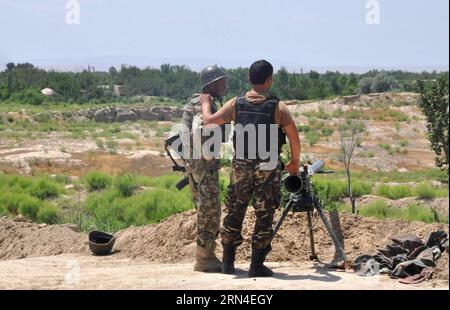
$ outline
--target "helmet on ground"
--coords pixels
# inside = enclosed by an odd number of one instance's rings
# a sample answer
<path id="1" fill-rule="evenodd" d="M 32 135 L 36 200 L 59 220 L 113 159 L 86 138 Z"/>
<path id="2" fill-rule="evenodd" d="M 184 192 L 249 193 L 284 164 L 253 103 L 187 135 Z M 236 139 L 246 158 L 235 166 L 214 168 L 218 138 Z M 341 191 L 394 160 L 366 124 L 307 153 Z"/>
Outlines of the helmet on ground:
<path id="1" fill-rule="evenodd" d="M 203 69 L 200 74 L 201 77 L 202 89 L 215 82 L 221 79 L 225 78 L 229 78 L 229 76 L 225 71 L 221 69 L 216 65 L 212 66 L 210 66 Z"/>
<path id="2" fill-rule="evenodd" d="M 97 231 L 93 231 L 89 233 L 89 247 L 92 252 L 96 255 L 105 255 L 110 253 L 114 245 L 116 238 L 115 236 L 103 232 Z"/>

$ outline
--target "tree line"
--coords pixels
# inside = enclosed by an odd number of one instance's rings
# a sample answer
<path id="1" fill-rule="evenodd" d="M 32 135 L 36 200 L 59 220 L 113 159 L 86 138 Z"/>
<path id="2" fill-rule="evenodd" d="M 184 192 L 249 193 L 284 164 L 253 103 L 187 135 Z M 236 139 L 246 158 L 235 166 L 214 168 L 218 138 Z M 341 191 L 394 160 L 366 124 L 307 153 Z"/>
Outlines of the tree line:
<path id="1" fill-rule="evenodd" d="M 134 66 L 123 65 L 119 68 L 111 67 L 108 72 L 97 72 L 91 69 L 80 72 L 64 72 L 40 69 L 29 63 L 8 63 L 0 74 L 0 101 L 39 104 L 45 101 L 54 101 L 70 103 L 104 103 L 112 101 L 126 101 L 135 96 L 154 96 L 171 98 L 177 100 L 183 100 L 189 98 L 193 93 L 201 91 L 200 74 L 185 66 L 164 64 L 157 68 L 141 68 Z M 362 74 L 333 72 L 319 73 L 315 71 L 305 72 L 289 72 L 286 68 L 282 68 L 274 74 L 274 81 L 272 89 L 273 94 L 284 100 L 324 99 L 329 97 L 351 95 L 361 93 L 396 91 L 418 91 L 418 85 L 416 81 L 425 80 L 434 80 L 449 73 L 427 72 L 416 73 L 401 71 L 381 71 L 375 70 Z M 225 69 L 231 77 L 229 84 L 228 97 L 244 94 L 250 87 L 247 76 L 249 68 L 236 68 L 234 69 Z M 126 97 L 122 98 L 115 97 L 112 90 L 114 84 L 125 85 Z M 56 91 L 56 96 L 47 98 L 41 94 L 40 90 L 47 87 Z"/>

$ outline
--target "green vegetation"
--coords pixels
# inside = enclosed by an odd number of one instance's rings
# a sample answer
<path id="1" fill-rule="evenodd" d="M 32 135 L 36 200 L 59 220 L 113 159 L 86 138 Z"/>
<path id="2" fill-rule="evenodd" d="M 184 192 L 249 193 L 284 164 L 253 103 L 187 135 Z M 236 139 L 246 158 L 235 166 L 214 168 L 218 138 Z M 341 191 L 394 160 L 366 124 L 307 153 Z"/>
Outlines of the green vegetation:
<path id="1" fill-rule="evenodd" d="M 59 195 L 62 191 L 62 187 L 58 184 L 45 178 L 41 178 L 31 186 L 30 191 L 31 195 L 32 195 L 42 200 L 50 198 L 54 198 L 59 196 Z"/>
<path id="2" fill-rule="evenodd" d="M 62 177 L 57 178 L 43 177 L 29 177 L 16 175 L 0 174 L 0 215 L 16 215 L 20 213 L 30 220 L 49 223 L 55 223 L 58 217 L 58 211 L 54 205 L 54 199 L 64 192 L 63 186 L 65 181 Z"/>
<path id="3" fill-rule="evenodd" d="M 115 187 L 109 188 L 102 192 L 92 193 L 88 197 L 84 206 L 90 220 L 90 225 L 110 231 L 116 231 L 132 225 L 142 225 L 159 222 L 171 215 L 188 210 L 192 208 L 189 189 L 188 187 L 179 192 L 174 185 L 181 179 L 180 175 L 169 175 L 156 178 L 151 178 L 140 176 L 132 176 L 126 175 L 117 177 L 114 180 Z M 143 186 L 151 188 L 135 194 L 134 189 L 138 186 Z"/>
<path id="4" fill-rule="evenodd" d="M 132 196 L 134 191 L 137 187 L 135 177 L 129 174 L 125 174 L 125 175 L 118 176 L 115 180 L 115 186 L 118 191 L 121 195 L 123 197 L 128 197 Z"/>
<path id="5" fill-rule="evenodd" d="M 110 186 L 112 182 L 112 180 L 111 176 L 105 173 L 97 172 L 89 172 L 85 177 L 86 182 L 87 186 L 90 191 L 94 191 L 103 190 Z"/>
<path id="6" fill-rule="evenodd" d="M 142 225 L 158 222 L 174 214 L 192 209 L 189 187 L 179 191 L 174 187 L 183 175 L 172 174 L 154 178 L 129 174 L 114 176 L 99 172 L 91 172 L 76 182 L 76 192 L 85 188 L 90 190 L 85 203 L 74 202 L 72 196 L 65 196 L 64 185 L 72 183 L 69 177 L 61 175 L 53 177 L 43 176 L 30 177 L 4 174 L 0 174 L 0 215 L 14 216 L 20 213 L 33 221 L 53 224 L 69 222 L 77 224 L 85 231 L 96 229 L 113 232 L 131 225 Z M 424 199 L 448 196 L 447 188 L 434 188 L 426 181 L 439 179 L 442 174 L 432 170 L 427 173 L 407 173 L 401 174 L 356 172 L 352 183 L 353 195 L 357 197 L 373 194 L 373 183 L 392 176 L 391 180 L 414 181 L 419 177 L 425 181 L 414 188 L 403 185 L 388 186 L 380 185 L 374 190 L 375 194 L 394 199 L 403 197 L 414 196 Z M 313 180 L 315 190 L 328 209 L 347 210 L 341 200 L 347 196 L 347 183 L 341 170 L 333 175 L 316 175 Z M 360 215 L 406 219 L 407 220 L 436 221 L 436 214 L 427 212 L 420 206 L 412 205 L 402 211 L 384 205 L 381 201 L 376 204 L 360 208 Z M 227 192 L 228 176 L 220 178 L 219 183 L 222 203 Z M 449 219 L 440 219 L 441 222 Z"/>
<path id="7" fill-rule="evenodd" d="M 319 107 L 319 110 L 315 112 L 304 112 L 303 115 L 309 118 L 313 117 L 319 119 L 323 119 L 325 120 L 330 118 L 331 116 L 330 114 L 326 113 L 324 109 L 321 107 Z"/>
<path id="8" fill-rule="evenodd" d="M 398 122 L 406 122 L 410 119 L 409 118 L 407 115 L 400 111 L 394 110 L 387 110 L 387 113 L 390 118 L 395 120 Z"/>
<path id="9" fill-rule="evenodd" d="M 310 129 L 311 129 L 309 125 L 297 125 L 297 128 L 298 132 L 302 132 L 306 133 L 310 131 Z"/>
<path id="10" fill-rule="evenodd" d="M 365 207 L 359 209 L 359 215 L 371 217 L 375 217 L 381 219 L 391 218 L 412 221 L 420 221 L 428 223 L 432 223 L 436 221 L 436 215 L 431 208 L 424 206 L 416 204 L 411 204 L 404 208 L 393 207 L 389 206 L 382 200 L 377 200 Z M 448 218 L 437 221 L 448 223 Z"/>
<path id="11" fill-rule="evenodd" d="M 321 130 L 323 135 L 326 136 L 330 136 L 334 133 L 334 129 L 333 129 L 329 127 L 323 127 Z"/>
<path id="12" fill-rule="evenodd" d="M 377 187 L 376 191 L 376 195 L 384 197 L 391 199 L 396 200 L 407 197 L 418 197 L 422 199 L 429 199 L 439 197 L 444 197 L 448 196 L 448 189 L 444 188 L 440 189 L 433 188 L 429 183 L 423 182 L 416 187 L 414 189 L 407 185 L 395 185 L 391 186 L 386 184 L 382 184 Z"/>
<path id="13" fill-rule="evenodd" d="M 376 195 L 384 197 L 391 199 L 396 200 L 407 197 L 413 197 L 414 193 L 410 186 L 404 185 L 399 185 L 391 186 L 384 184 L 382 184 L 377 187 L 376 191 Z"/>
<path id="14" fill-rule="evenodd" d="M 400 146 L 403 147 L 405 147 L 409 145 L 409 141 L 405 140 L 401 140 L 400 142 Z"/>
<path id="15" fill-rule="evenodd" d="M 339 202 L 343 198 L 347 196 L 347 181 L 342 179 L 336 179 L 316 178 L 314 181 L 314 188 L 316 192 L 322 200 L 323 202 L 328 203 Z M 368 195 L 372 193 L 372 185 L 366 182 L 362 182 L 354 179 L 352 182 L 352 191 L 354 197 L 360 197 L 364 195 Z"/>
<path id="16" fill-rule="evenodd" d="M 415 189 L 415 194 L 418 198 L 423 199 L 431 199 L 441 197 L 447 197 L 449 193 L 448 192 L 448 188 L 435 188 L 430 184 L 425 182 L 421 182 Z"/>
<path id="17" fill-rule="evenodd" d="M 385 72 L 381 72 L 372 77 L 366 77 L 360 80 L 359 83 L 358 93 L 365 93 L 363 94 L 371 93 L 388 92 L 398 88 L 398 84 L 395 78 Z"/>
<path id="18" fill-rule="evenodd" d="M 332 114 L 332 117 L 335 118 L 342 118 L 344 114 L 343 110 L 340 108 L 338 108 L 334 110 Z"/>
<path id="19" fill-rule="evenodd" d="M 108 140 L 107 142 L 106 140 L 106 146 L 110 153 L 113 154 L 117 153 L 117 149 L 118 143 L 116 141 L 112 140 Z"/>
<path id="20" fill-rule="evenodd" d="M 46 223 L 51 224 L 55 224 L 58 222 L 59 218 L 59 211 L 56 207 L 48 205 L 46 205 L 42 207 L 38 210 L 37 217 L 38 222 Z"/>
<path id="21" fill-rule="evenodd" d="M 390 172 L 374 171 L 354 171 L 353 174 L 355 178 L 365 181 L 377 182 L 381 182 L 385 183 L 394 182 L 398 183 L 413 182 L 431 181 L 433 180 L 442 182 L 448 184 L 448 177 L 447 172 L 436 168 L 437 169 L 426 169 L 418 171 L 400 172 L 396 170 Z M 343 177 L 344 174 L 343 171 L 337 171 L 333 177 Z"/>
<path id="22" fill-rule="evenodd" d="M 391 145 L 390 145 L 386 143 L 382 143 L 378 145 L 380 147 L 389 152 L 389 150 L 390 152 L 392 148 Z"/>
<path id="23" fill-rule="evenodd" d="M 315 131 L 308 131 L 305 135 L 306 138 L 310 146 L 313 146 L 319 141 L 320 137 Z"/>
<path id="24" fill-rule="evenodd" d="M 449 156 L 449 83 L 448 74 L 443 75 L 436 81 L 428 83 L 421 82 L 419 83 L 420 99 L 418 105 L 426 116 L 427 120 L 428 135 L 431 143 L 431 149 L 436 153 L 436 165 L 447 170 L 448 174 Z"/>
<path id="25" fill-rule="evenodd" d="M 139 96 L 161 97 L 154 100 L 162 104 L 172 99 L 183 100 L 190 97 L 194 90 L 201 90 L 200 74 L 184 66 L 164 64 L 157 68 L 141 68 L 123 65 L 119 68 L 111 67 L 108 72 L 95 72 L 87 69 L 82 72 L 69 72 L 47 71 L 35 67 L 29 63 L 8 63 L 5 70 L 0 72 L 0 100 L 8 103 L 22 103 L 32 106 L 65 102 L 69 105 L 82 103 L 101 104 L 108 102 L 118 102 L 129 103 L 145 101 Z M 413 91 L 417 88 L 415 84 L 415 80 L 431 80 L 436 79 L 441 75 L 435 72 L 429 73 L 425 72 L 417 73 L 398 71 L 370 71 L 364 74 L 346 74 L 338 72 L 327 72 L 323 74 L 313 71 L 306 73 L 290 73 L 284 67 L 274 74 L 274 80 L 272 91 L 276 96 L 282 99 L 320 99 L 370 92 L 382 92 L 394 90 Z M 248 74 L 248 68 L 227 69 L 230 78 L 229 98 L 240 95 L 250 88 L 247 78 Z M 122 84 L 126 86 L 127 97 L 115 97 L 112 91 L 114 84 Z M 39 91 L 45 87 L 49 87 L 56 91 L 56 95 L 52 98 L 44 97 Z"/>

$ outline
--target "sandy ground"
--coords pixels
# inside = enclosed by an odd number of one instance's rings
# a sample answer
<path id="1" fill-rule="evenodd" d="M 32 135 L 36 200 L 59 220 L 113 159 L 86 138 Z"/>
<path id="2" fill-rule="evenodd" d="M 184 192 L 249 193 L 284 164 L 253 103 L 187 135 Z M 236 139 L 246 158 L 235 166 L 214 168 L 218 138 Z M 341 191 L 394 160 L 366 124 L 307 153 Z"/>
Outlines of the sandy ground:
<path id="1" fill-rule="evenodd" d="M 108 289 L 185 290 L 252 290 L 263 289 L 286 290 L 346 290 L 361 289 L 366 290 L 383 289 L 449 289 L 449 281 L 441 280 L 433 283 L 427 282 L 416 285 L 405 285 L 385 276 L 361 277 L 355 274 L 343 272 L 329 271 L 311 262 L 297 263 L 288 262 L 284 263 L 267 263 L 275 272 L 274 278 L 254 279 L 247 278 L 248 264 L 237 264 L 238 271 L 236 275 L 210 274 L 196 272 L 192 270 L 193 263 L 165 264 L 160 264 L 124 259 L 118 259 L 112 256 L 106 257 L 99 257 L 83 255 L 66 255 L 0 261 L 0 289 L 58 289 L 65 290 Z"/>

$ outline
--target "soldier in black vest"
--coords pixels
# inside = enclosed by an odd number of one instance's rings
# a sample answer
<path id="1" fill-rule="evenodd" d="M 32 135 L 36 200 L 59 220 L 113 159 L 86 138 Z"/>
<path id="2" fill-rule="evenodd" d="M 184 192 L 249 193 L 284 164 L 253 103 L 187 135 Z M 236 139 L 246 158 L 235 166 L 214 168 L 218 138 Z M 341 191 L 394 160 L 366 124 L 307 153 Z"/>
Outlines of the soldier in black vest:
<path id="1" fill-rule="evenodd" d="M 211 114 L 212 97 L 204 94 L 200 100 L 202 107 L 204 124 L 209 126 L 226 124 L 234 120 L 235 126 L 235 134 L 234 138 L 235 152 L 233 160 L 230 184 L 225 202 L 227 211 L 221 230 L 222 245 L 224 250 L 223 259 L 223 272 L 232 275 L 235 271 L 234 265 L 236 248 L 244 242 L 241 234 L 242 226 L 248 204 L 252 201 L 256 216 L 255 230 L 252 239 L 252 258 L 248 277 L 263 277 L 272 276 L 273 272 L 263 264 L 271 248 L 270 240 L 273 233 L 272 227 L 275 210 L 280 206 L 280 175 L 279 154 L 286 134 L 289 139 L 292 159 L 286 166 L 286 170 L 291 174 L 299 174 L 300 140 L 295 124 L 286 105 L 268 93 L 272 84 L 273 66 L 263 59 L 252 64 L 249 73 L 249 78 L 253 88 L 243 97 L 235 98 L 226 103 L 217 113 Z"/>

